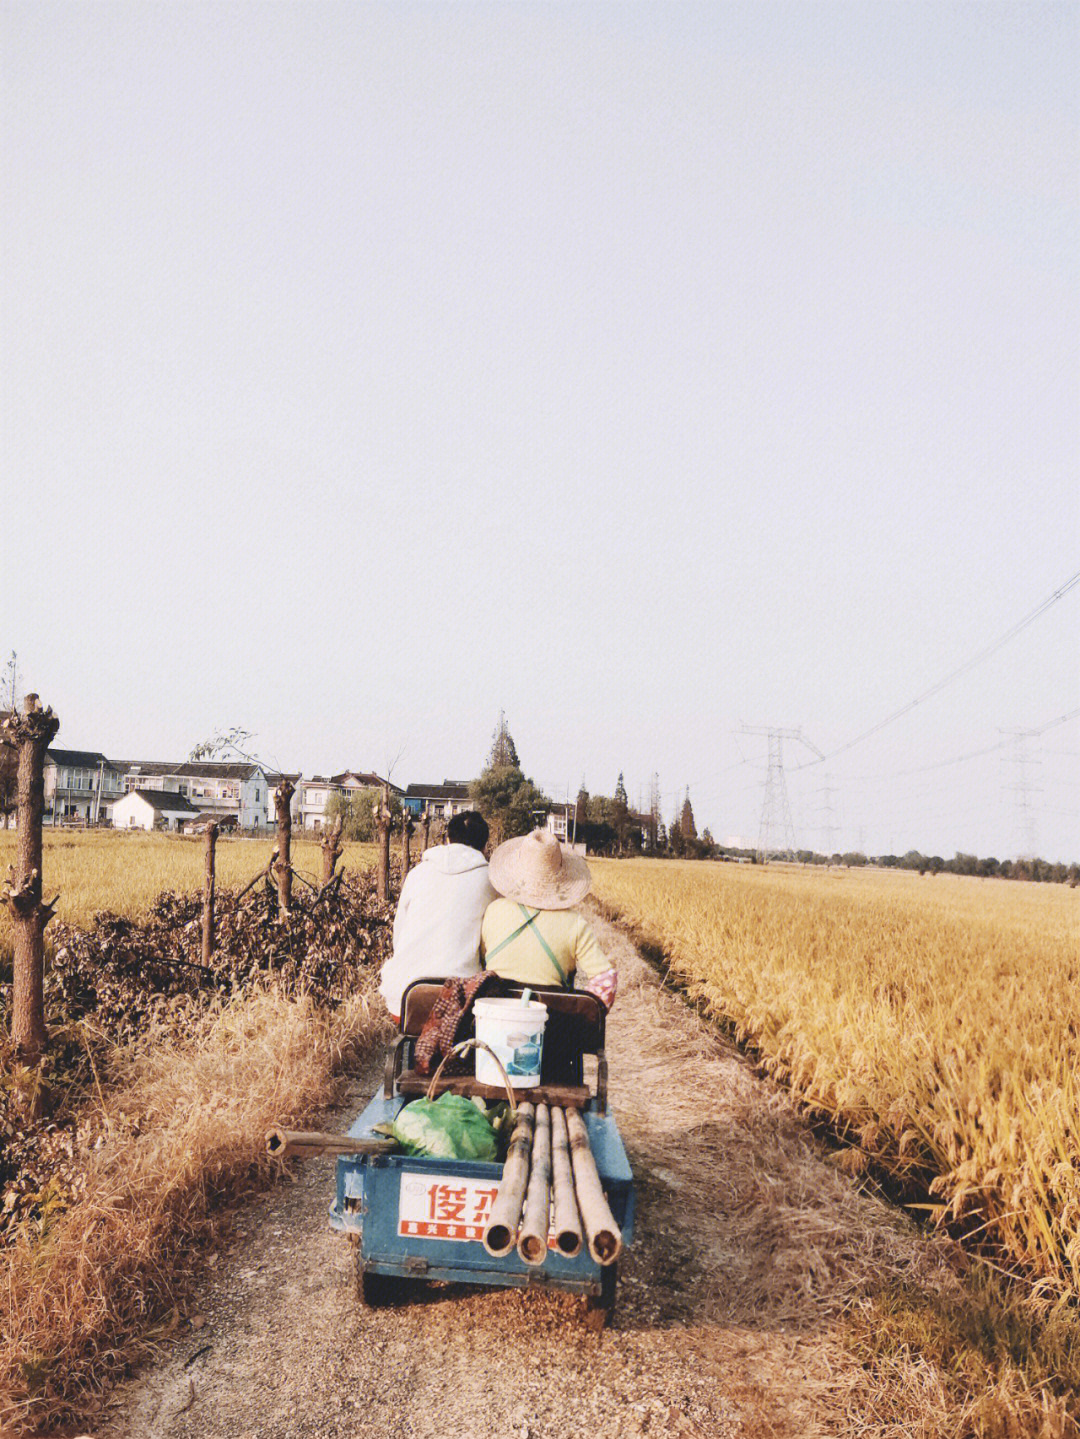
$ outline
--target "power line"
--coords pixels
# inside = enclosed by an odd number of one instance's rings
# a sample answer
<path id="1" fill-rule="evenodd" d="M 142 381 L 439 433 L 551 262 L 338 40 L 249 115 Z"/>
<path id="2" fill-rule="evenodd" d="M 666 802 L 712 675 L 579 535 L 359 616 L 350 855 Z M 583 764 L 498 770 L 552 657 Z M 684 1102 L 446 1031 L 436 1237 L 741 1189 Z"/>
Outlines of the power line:
<path id="1" fill-rule="evenodd" d="M 950 683 L 995 653 L 1014 638 L 1080 583 L 1079 571 L 1008 631 L 920 694 L 853 739 L 819 759 L 805 762 L 795 768 L 806 768 L 831 759 L 849 750 L 905 715 L 922 703 L 937 694 Z"/>

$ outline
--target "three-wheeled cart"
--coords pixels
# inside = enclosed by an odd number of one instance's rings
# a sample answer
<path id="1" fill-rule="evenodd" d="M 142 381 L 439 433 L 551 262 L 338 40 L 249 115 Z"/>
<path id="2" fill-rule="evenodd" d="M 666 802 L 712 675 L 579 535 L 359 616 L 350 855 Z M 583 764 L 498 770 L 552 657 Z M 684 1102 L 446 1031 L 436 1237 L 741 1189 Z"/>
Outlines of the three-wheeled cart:
<path id="1" fill-rule="evenodd" d="M 528 1265 L 515 1250 L 496 1258 L 482 1244 L 486 1221 L 503 1175 L 501 1163 L 410 1156 L 401 1152 L 339 1154 L 330 1225 L 355 1239 L 360 1290 L 367 1305 L 406 1301 L 419 1281 L 441 1281 L 517 1287 L 538 1286 L 580 1293 L 585 1299 L 585 1323 L 598 1330 L 606 1323 L 615 1300 L 616 1264 L 598 1264 L 586 1245 L 571 1259 L 549 1242 L 542 1265 Z M 607 1065 L 604 1053 L 605 1008 L 596 997 L 586 992 L 537 988 L 532 992 L 549 1008 L 539 1085 L 514 1091 L 516 1098 L 580 1111 L 603 1190 L 625 1245 L 632 1240 L 634 1209 L 633 1178 L 616 1123 L 607 1106 Z M 439 980 L 413 982 L 403 996 L 400 1032 L 388 1056 L 383 1085 L 349 1129 L 348 1136 L 361 1142 L 379 1140 L 375 1127 L 392 1121 L 406 1102 L 429 1092 L 430 1079 L 413 1068 L 415 1043 L 443 986 Z M 440 1078 L 437 1089 L 488 1099 L 506 1099 L 506 1090 L 480 1084 L 471 1074 Z M 501 993 L 521 994 L 521 987 L 504 983 Z"/>

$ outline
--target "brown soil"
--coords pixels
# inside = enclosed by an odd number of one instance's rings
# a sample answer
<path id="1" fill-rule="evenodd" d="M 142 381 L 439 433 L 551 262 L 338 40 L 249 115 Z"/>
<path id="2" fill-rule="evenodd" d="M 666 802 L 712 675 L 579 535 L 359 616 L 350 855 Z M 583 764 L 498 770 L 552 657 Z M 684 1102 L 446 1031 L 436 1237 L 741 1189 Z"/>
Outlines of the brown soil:
<path id="1" fill-rule="evenodd" d="M 407 1439 L 561 1439 L 661 1435 L 715 1439 L 949 1432 L 941 1386 L 926 1366 L 898 1377 L 887 1393 L 845 1343 L 845 1314 L 897 1279 L 940 1287 L 954 1283 L 944 1247 L 923 1239 L 903 1218 L 838 1172 L 784 1098 L 670 992 L 619 931 L 595 917 L 601 940 L 620 966 L 621 990 L 609 1027 L 611 1097 L 635 1175 L 638 1203 L 636 1239 L 621 1261 L 617 1305 L 610 1328 L 594 1335 L 581 1324 L 581 1301 L 567 1295 L 465 1287 L 432 1289 L 415 1305 L 368 1312 L 356 1295 L 353 1250 L 326 1225 L 335 1161 L 318 1159 L 239 1212 L 229 1243 L 210 1256 L 187 1317 L 164 1347 L 161 1360 L 123 1387 L 97 1439 L 291 1439 L 295 1436 L 398 1436 Z M 341 1126 L 376 1087 L 379 1063 L 355 1078 L 345 1109 L 326 1117 L 325 1127 Z"/>

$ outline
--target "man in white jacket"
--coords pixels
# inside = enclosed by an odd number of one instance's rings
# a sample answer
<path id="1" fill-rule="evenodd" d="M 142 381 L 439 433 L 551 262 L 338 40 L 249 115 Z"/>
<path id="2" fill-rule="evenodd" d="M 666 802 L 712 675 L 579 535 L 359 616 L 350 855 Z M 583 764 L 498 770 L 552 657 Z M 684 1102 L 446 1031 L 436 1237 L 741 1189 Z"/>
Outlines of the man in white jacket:
<path id="1" fill-rule="evenodd" d="M 469 811 L 452 816 L 448 824 L 445 843 L 424 852 L 421 863 L 409 872 L 403 885 L 393 927 L 393 954 L 382 969 L 380 991 L 392 1016 L 398 1019 L 404 989 L 415 979 L 474 975 L 480 973 L 479 950 L 482 918 L 489 903 L 497 897 L 488 877 L 488 867 L 483 852 L 490 831 L 481 814 Z"/>

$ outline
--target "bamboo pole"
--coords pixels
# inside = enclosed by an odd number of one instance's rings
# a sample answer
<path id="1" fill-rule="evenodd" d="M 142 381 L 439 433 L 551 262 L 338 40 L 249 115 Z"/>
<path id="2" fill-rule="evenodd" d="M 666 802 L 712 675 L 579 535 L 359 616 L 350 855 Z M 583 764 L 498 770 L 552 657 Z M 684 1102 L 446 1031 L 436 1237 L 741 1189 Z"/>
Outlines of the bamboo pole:
<path id="1" fill-rule="evenodd" d="M 266 1152 L 276 1158 L 310 1155 L 329 1152 L 340 1154 L 368 1154 L 394 1150 L 397 1146 L 393 1138 L 367 1139 L 357 1139 L 346 1134 L 311 1131 L 291 1131 L 275 1127 L 266 1134 Z"/>
<path id="2" fill-rule="evenodd" d="M 524 1213 L 517 1245 L 518 1253 L 525 1263 L 535 1266 L 542 1265 L 547 1254 L 549 1229 L 552 1164 L 552 1137 L 550 1111 L 547 1103 L 539 1103 L 536 1107 L 535 1129 L 531 1164 L 525 1201 Z"/>
<path id="3" fill-rule="evenodd" d="M 529 1172 L 534 1133 L 534 1105 L 524 1101 L 519 1107 L 500 1184 L 483 1238 L 484 1248 L 494 1257 L 501 1257 L 510 1253 L 515 1244 Z"/>
<path id="4" fill-rule="evenodd" d="M 566 1109 L 565 1114 L 576 1194 L 590 1253 L 594 1260 L 601 1265 L 608 1265 L 614 1262 L 622 1248 L 621 1233 L 604 1195 L 583 1119 L 576 1110 Z"/>
<path id="5" fill-rule="evenodd" d="M 575 1195 L 565 1112 L 559 1106 L 551 1106 L 552 1188 L 554 1207 L 554 1222 L 556 1249 L 567 1257 L 575 1257 L 582 1249 L 583 1239 L 580 1213 Z"/>

